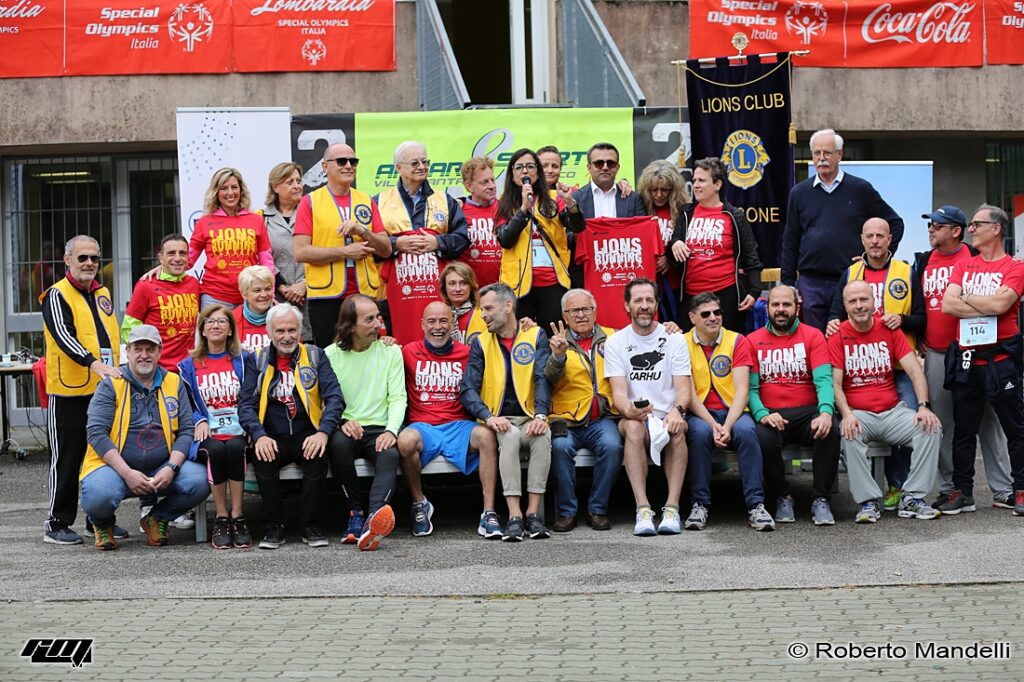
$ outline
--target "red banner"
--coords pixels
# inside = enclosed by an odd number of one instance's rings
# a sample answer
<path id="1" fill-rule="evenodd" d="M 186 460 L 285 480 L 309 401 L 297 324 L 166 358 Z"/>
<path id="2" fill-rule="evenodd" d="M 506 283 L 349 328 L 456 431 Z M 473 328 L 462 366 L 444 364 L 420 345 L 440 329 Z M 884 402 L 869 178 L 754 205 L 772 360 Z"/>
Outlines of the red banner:
<path id="1" fill-rule="evenodd" d="M 0 0 L 0 78 L 47 76 L 60 76 L 63 69 L 63 57 L 62 40 L 64 21 L 64 0 Z"/>
<path id="2" fill-rule="evenodd" d="M 288 71 L 391 71 L 396 69 L 395 37 L 395 0 L 233 0 L 235 70 L 242 72 Z"/>
<path id="3" fill-rule="evenodd" d="M 187 73 L 206 73 L 229 72 L 231 64 L 231 50 L 230 7 L 228 2 L 170 3 L 157 0 L 78 0 L 68 4 L 66 75 Z"/>
<path id="4" fill-rule="evenodd" d="M 986 0 L 985 8 L 986 22 L 987 64 L 1024 64 L 1024 0 Z"/>
<path id="5" fill-rule="evenodd" d="M 984 50 L 982 0 L 859 0 L 816 2 L 793 0 L 691 0 L 690 9 L 691 58 L 716 57 L 734 53 L 729 39 L 740 30 L 751 39 L 746 54 L 810 49 L 809 56 L 793 59 L 796 66 L 837 67 L 925 67 L 982 66 Z"/>

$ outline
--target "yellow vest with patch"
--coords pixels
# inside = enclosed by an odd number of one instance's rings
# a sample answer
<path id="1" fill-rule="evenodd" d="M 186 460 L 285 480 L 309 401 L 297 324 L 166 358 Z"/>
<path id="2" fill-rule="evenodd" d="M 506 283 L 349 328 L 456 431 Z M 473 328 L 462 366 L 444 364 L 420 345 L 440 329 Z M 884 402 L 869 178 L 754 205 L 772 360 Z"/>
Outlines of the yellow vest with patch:
<path id="1" fill-rule="evenodd" d="M 903 315 L 909 315 L 912 309 L 911 292 L 911 268 L 909 264 L 903 261 L 892 259 L 886 273 L 884 285 L 882 314 L 893 313 Z M 865 264 L 862 260 L 849 267 L 849 274 L 847 282 L 864 279 Z M 914 334 L 910 332 L 904 332 L 908 343 L 912 349 L 916 348 L 916 339 Z"/>
<path id="2" fill-rule="evenodd" d="M 302 404 L 315 428 L 319 429 L 320 420 L 323 410 L 322 402 L 319 391 L 319 383 L 317 369 L 319 356 L 311 357 L 308 345 L 300 344 L 298 358 L 293 371 L 295 389 L 297 389 Z M 260 353 L 257 363 L 260 373 L 257 388 L 259 396 L 259 421 L 263 423 L 270 398 L 269 391 L 274 375 L 278 371 L 276 365 L 269 363 L 269 349 L 264 349 Z"/>
<path id="3" fill-rule="evenodd" d="M 412 219 L 396 186 L 385 190 L 380 193 L 377 201 L 382 220 L 388 233 L 393 236 L 412 230 Z M 426 198 L 425 221 L 424 229 L 429 230 L 437 234 L 444 234 L 448 233 L 449 219 L 447 194 L 436 190 Z"/>
<path id="4" fill-rule="evenodd" d="M 88 367 L 83 367 L 62 351 L 46 325 L 44 326 L 46 361 L 46 389 L 48 394 L 65 397 L 93 395 L 100 380 Z M 85 296 L 65 277 L 53 285 L 61 294 L 71 309 L 76 333 L 75 339 L 97 359 L 101 357 L 99 337 L 92 311 Z M 111 345 L 114 366 L 119 366 L 120 342 L 120 333 L 109 290 L 104 286 L 95 291 L 98 313 Z M 40 297 L 42 301 L 48 293 L 44 292 Z"/>
<path id="5" fill-rule="evenodd" d="M 473 339 L 481 334 L 487 332 L 487 327 L 486 323 L 483 319 L 480 311 L 479 306 L 474 306 L 471 310 L 469 319 L 464 335 L 464 342 L 466 346 L 471 345 Z"/>
<path id="6" fill-rule="evenodd" d="M 310 194 L 313 223 L 312 246 L 340 248 L 345 246 L 345 237 L 336 232 L 341 218 L 339 209 L 329 188 L 325 185 Z M 307 297 L 312 300 L 337 298 L 345 294 L 347 287 L 347 259 L 321 264 L 303 263 L 307 288 Z M 380 280 L 377 263 L 371 255 L 355 262 L 354 268 L 357 288 L 360 293 L 376 298 L 380 287 Z M 350 187 L 350 215 L 352 220 L 372 231 L 372 199 L 368 194 Z M 366 242 L 358 234 L 352 241 Z"/>
<path id="7" fill-rule="evenodd" d="M 552 388 L 551 407 L 550 416 L 563 418 L 576 422 L 580 422 L 589 415 L 595 394 L 605 397 L 615 413 L 610 384 L 604 373 L 604 351 L 605 341 L 614 333 L 613 329 L 601 327 L 607 337 L 593 344 L 589 357 L 570 347 L 567 352 L 565 372 Z"/>
<path id="8" fill-rule="evenodd" d="M 713 386 L 724 404 L 730 407 L 735 399 L 736 390 L 733 380 L 733 356 L 740 334 L 723 328 L 718 345 L 713 349 L 710 360 L 706 356 L 703 348 L 696 339 L 696 330 L 693 329 L 685 334 L 690 356 L 693 382 L 696 395 L 704 403 Z"/>
<path id="9" fill-rule="evenodd" d="M 500 281 L 511 287 L 518 297 L 526 296 L 532 288 L 533 262 L 532 224 L 528 224 L 521 232 L 515 245 L 510 249 L 503 249 L 502 253 Z M 566 230 L 561 224 L 557 216 L 553 218 L 543 217 L 539 212 L 539 208 L 535 206 L 532 220 L 536 221 L 537 229 L 543 231 L 547 238 L 541 237 L 543 246 L 551 260 L 558 283 L 567 289 L 571 286 L 568 270 L 570 259 Z"/>
<path id="10" fill-rule="evenodd" d="M 511 352 L 513 387 L 517 399 L 524 413 L 530 417 L 534 417 L 534 400 L 535 386 L 533 373 L 536 355 L 536 346 L 540 328 L 534 327 L 526 331 L 518 331 L 513 343 Z M 501 342 L 497 335 L 489 332 L 480 334 L 478 338 L 484 355 L 484 369 L 480 394 L 483 401 L 494 416 L 499 416 L 506 391 L 506 374 L 505 356 L 501 347 Z"/>
<path id="11" fill-rule="evenodd" d="M 166 371 L 157 390 L 158 396 L 157 401 L 162 431 L 169 455 L 178 430 L 179 421 L 178 417 L 180 409 L 191 409 L 189 405 L 180 405 L 178 401 L 180 378 L 177 374 Z M 131 383 L 123 377 L 112 377 L 111 381 L 115 391 L 115 411 L 110 437 L 120 453 L 123 449 L 128 435 L 130 423 Z M 80 473 L 80 481 L 95 470 L 108 465 L 90 444 L 87 449 Z"/>

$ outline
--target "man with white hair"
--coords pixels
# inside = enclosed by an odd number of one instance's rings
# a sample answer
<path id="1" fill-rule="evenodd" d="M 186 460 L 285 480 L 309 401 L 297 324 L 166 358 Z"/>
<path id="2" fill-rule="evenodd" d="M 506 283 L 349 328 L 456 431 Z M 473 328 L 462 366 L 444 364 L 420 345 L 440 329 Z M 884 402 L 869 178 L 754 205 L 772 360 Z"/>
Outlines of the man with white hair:
<path id="1" fill-rule="evenodd" d="M 302 312 L 290 303 L 281 303 L 268 310 L 266 322 L 272 345 L 262 350 L 257 357 L 247 356 L 238 404 L 239 421 L 254 442 L 254 466 L 261 495 L 267 528 L 259 548 L 276 549 L 286 542 L 279 475 L 281 468 L 292 463 L 298 464 L 303 472 L 299 518 L 303 528 L 302 541 L 312 547 L 326 546 L 329 542 L 316 523 L 327 474 L 326 454 L 330 435 L 336 430 L 344 408 L 340 387 L 325 353 L 317 346 L 300 343 Z"/>
<path id="2" fill-rule="evenodd" d="M 888 223 L 892 237 L 891 251 L 895 252 L 903 235 L 904 222 L 884 200 L 868 181 L 845 173 L 840 167 L 843 154 L 843 138 L 830 128 L 813 133 L 810 144 L 815 174 L 795 186 L 790 192 L 783 237 L 781 275 L 783 284 L 798 285 L 802 298 L 803 322 L 824 332 L 830 307 L 842 274 L 862 253 L 861 228 L 870 217 L 882 218 Z"/>
<path id="3" fill-rule="evenodd" d="M 377 205 L 392 246 L 391 258 L 382 265 L 381 278 L 385 289 L 389 316 L 388 331 L 402 344 L 419 341 L 422 336 L 420 325 L 423 310 L 429 302 L 440 299 L 439 282 L 440 276 L 439 259 L 454 260 L 470 245 L 467 222 L 459 202 L 442 190 L 437 192 L 428 181 L 430 163 L 425 146 L 420 142 L 406 141 L 396 147 L 394 161 L 400 179 L 395 187 L 385 189 L 376 197 Z"/>

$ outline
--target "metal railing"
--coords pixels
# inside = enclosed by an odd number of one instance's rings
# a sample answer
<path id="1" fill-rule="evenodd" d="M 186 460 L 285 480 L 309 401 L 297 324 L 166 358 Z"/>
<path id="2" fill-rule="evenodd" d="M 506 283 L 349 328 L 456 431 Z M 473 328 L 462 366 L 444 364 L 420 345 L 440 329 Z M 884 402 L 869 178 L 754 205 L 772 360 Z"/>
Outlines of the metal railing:
<path id="1" fill-rule="evenodd" d="M 472 104 L 464 82 L 435 0 L 417 0 L 417 5 L 418 82 L 420 109 L 425 111 L 463 109 Z"/>
<path id="2" fill-rule="evenodd" d="M 564 97 L 565 101 L 579 107 L 645 106 L 646 98 L 590 0 L 561 0 L 562 26 Z"/>

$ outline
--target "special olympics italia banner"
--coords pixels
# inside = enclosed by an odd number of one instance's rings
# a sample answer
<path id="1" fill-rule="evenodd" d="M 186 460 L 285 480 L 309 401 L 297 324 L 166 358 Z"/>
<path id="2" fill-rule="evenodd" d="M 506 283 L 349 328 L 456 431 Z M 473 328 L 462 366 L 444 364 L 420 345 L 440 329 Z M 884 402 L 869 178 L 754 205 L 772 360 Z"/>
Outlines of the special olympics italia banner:
<path id="1" fill-rule="evenodd" d="M 1024 64 L 1024 0 L 985 0 L 987 52 L 987 64 Z"/>
<path id="2" fill-rule="evenodd" d="M 983 0 L 857 0 L 814 2 L 795 0 L 690 0 L 691 58 L 706 58 L 722 55 L 735 31 L 743 31 L 750 38 L 747 54 L 810 49 L 810 55 L 794 59 L 795 66 L 836 67 L 932 67 L 981 66 L 984 60 Z"/>
<path id="3" fill-rule="evenodd" d="M 341 1 L 305 0 L 300 2 L 277 0 L 233 0 L 232 7 L 234 29 L 234 69 L 241 72 L 291 71 L 391 71 L 396 69 L 395 34 L 395 0 L 347 0 Z M 388 35 L 392 36 L 391 40 L 381 39 Z"/>
<path id="4" fill-rule="evenodd" d="M 725 58 L 716 59 L 713 64 L 702 65 L 696 60 L 689 60 L 687 65 L 686 88 L 691 122 L 692 158 L 721 157 L 726 166 L 728 176 L 720 194 L 726 201 L 744 211 L 757 239 L 760 259 L 765 267 L 777 267 L 781 261 L 781 241 L 788 195 L 794 183 L 794 152 L 789 140 L 791 103 L 788 53 L 780 53 L 770 61 L 752 56 L 735 65 Z"/>

